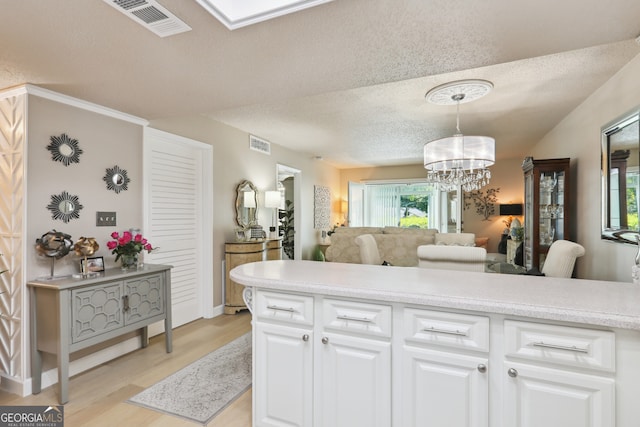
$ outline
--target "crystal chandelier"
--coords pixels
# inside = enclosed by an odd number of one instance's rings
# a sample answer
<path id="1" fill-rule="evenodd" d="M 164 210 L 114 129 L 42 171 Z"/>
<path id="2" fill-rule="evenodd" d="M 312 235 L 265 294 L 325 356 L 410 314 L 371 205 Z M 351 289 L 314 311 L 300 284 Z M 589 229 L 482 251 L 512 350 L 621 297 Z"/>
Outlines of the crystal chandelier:
<path id="1" fill-rule="evenodd" d="M 487 94 L 494 87 L 490 82 L 482 80 L 463 80 L 438 86 L 430 90 L 425 96 L 427 101 L 440 105 L 457 105 L 456 127 L 457 133 L 451 137 L 447 137 L 427 142 L 424 146 L 424 166 L 427 171 L 427 181 L 438 184 L 441 190 L 450 191 L 460 186 L 465 191 L 477 190 L 489 183 L 491 174 L 487 168 L 495 163 L 495 141 L 492 137 L 480 136 L 466 136 L 461 133 L 459 113 L 460 104 L 475 100 Z"/>

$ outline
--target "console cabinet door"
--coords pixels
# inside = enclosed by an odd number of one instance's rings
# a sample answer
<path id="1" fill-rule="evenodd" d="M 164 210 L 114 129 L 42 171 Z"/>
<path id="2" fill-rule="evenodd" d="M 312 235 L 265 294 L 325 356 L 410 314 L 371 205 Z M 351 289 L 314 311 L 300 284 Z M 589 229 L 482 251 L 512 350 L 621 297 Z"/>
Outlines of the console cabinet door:
<path id="1" fill-rule="evenodd" d="M 125 315 L 125 324 L 128 325 L 157 316 L 161 316 L 165 313 L 164 290 L 164 285 L 162 277 L 160 274 L 146 277 L 133 279 L 124 281 L 124 292 L 126 300 Z"/>
<path id="2" fill-rule="evenodd" d="M 318 379 L 321 384 L 320 399 L 317 408 L 317 425 L 327 427 L 387 427 L 391 425 L 391 344 L 387 342 L 331 333 L 324 333 L 322 338 L 315 344 L 320 346 L 322 368 L 318 371 L 322 377 Z"/>
<path id="3" fill-rule="evenodd" d="M 488 427 L 488 385 L 487 358 L 405 346 L 403 351 L 402 394 L 402 427 L 438 426 Z"/>
<path id="4" fill-rule="evenodd" d="M 504 363 L 504 403 L 505 417 L 503 425 L 513 427 L 608 427 L 615 426 L 615 408 L 614 395 L 615 381 L 611 378 L 546 368 L 526 364 Z"/>
<path id="5" fill-rule="evenodd" d="M 313 342 L 311 329 L 286 326 L 255 322 L 255 347 L 254 355 L 258 355 L 254 360 L 255 366 L 254 391 L 254 418 L 256 426 L 298 426 L 303 427 L 312 426 L 313 404 Z"/>
<path id="6" fill-rule="evenodd" d="M 72 320 L 71 342 L 76 343 L 121 328 L 124 324 L 121 302 L 122 296 L 122 282 L 118 281 L 85 288 L 75 289 L 71 291 L 71 322 Z"/>

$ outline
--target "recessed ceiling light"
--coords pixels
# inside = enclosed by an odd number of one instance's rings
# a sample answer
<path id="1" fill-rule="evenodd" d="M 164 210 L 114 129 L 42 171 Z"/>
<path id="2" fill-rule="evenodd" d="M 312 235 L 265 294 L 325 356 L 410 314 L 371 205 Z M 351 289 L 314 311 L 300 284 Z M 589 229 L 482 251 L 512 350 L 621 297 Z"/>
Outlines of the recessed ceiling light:
<path id="1" fill-rule="evenodd" d="M 329 2 L 334 0 L 273 0 L 269 1 L 261 0 L 246 0 L 242 1 L 234 0 L 196 0 L 198 3 L 229 29 L 232 30 L 305 9 Z"/>

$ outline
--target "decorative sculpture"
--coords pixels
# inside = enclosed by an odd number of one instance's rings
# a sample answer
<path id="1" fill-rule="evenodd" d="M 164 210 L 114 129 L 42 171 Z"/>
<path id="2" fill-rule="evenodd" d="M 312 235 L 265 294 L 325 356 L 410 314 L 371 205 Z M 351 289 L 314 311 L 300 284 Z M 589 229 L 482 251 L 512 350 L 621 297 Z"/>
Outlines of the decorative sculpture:
<path id="1" fill-rule="evenodd" d="M 99 249 L 99 245 L 96 240 L 92 237 L 80 237 L 76 242 L 74 246 L 74 250 L 75 254 L 84 258 L 84 260 L 81 264 L 81 274 L 84 276 L 91 274 L 88 270 L 87 257 L 93 255 Z"/>
<path id="2" fill-rule="evenodd" d="M 55 259 L 59 259 L 67 255 L 73 245 L 73 242 L 70 235 L 57 231 L 54 229 L 42 235 L 38 240 L 37 238 L 35 247 L 38 254 L 46 257 L 51 258 L 51 275 L 47 278 L 52 279 L 56 278 L 54 274 L 54 265 Z"/>

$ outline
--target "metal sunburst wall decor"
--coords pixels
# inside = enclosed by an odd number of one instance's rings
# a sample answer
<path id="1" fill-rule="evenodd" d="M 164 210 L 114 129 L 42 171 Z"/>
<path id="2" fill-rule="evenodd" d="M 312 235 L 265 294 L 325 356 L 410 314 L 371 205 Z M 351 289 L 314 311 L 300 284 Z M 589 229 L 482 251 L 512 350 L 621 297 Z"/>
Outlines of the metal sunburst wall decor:
<path id="1" fill-rule="evenodd" d="M 51 203 L 46 207 L 51 211 L 53 219 L 59 219 L 66 223 L 67 223 L 72 219 L 79 219 L 79 211 L 84 208 L 79 202 L 78 196 L 72 195 L 65 191 L 64 191 L 59 195 L 51 195 Z"/>
<path id="2" fill-rule="evenodd" d="M 66 133 L 59 136 L 50 136 L 51 143 L 46 147 L 52 154 L 52 159 L 55 161 L 61 161 L 66 167 L 71 163 L 79 163 L 79 157 L 83 152 L 83 150 L 79 148 L 78 140 L 71 138 Z"/>
<path id="3" fill-rule="evenodd" d="M 117 165 L 112 168 L 106 168 L 106 174 L 103 178 L 107 185 L 107 189 L 115 191 L 117 194 L 121 191 L 125 191 L 128 190 L 128 184 L 130 181 L 127 174 L 127 170 L 120 169 Z"/>

